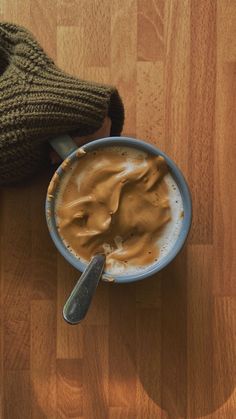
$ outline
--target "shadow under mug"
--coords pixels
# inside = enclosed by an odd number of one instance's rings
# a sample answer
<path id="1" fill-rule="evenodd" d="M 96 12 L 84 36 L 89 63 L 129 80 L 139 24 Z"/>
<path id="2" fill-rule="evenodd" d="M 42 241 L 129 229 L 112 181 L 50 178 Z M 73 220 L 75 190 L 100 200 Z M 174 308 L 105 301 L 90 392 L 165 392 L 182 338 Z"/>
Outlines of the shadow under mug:
<path id="1" fill-rule="evenodd" d="M 179 189 L 183 203 L 184 216 L 180 233 L 175 243 L 168 254 L 155 263 L 139 271 L 114 275 L 104 272 L 104 279 L 112 280 L 118 283 L 124 283 L 136 281 L 144 279 L 160 271 L 172 262 L 182 248 L 186 240 L 191 226 L 192 214 L 192 208 L 190 191 L 183 175 L 180 170 L 172 160 L 164 153 L 156 147 L 144 141 L 127 137 L 107 137 L 90 142 L 82 147 L 86 152 L 93 151 L 104 147 L 113 146 L 129 147 L 141 150 L 147 153 L 155 155 L 160 155 L 164 157 L 168 166 L 169 170 Z M 46 218 L 50 234 L 58 250 L 64 257 L 67 261 L 77 269 L 82 272 L 86 269 L 87 265 L 70 252 L 64 243 L 59 233 L 56 225 L 55 206 L 55 200 L 60 187 L 60 182 L 65 174 L 62 163 L 57 169 L 51 181 L 50 185 L 55 182 L 55 190 L 52 196 L 48 191 L 46 199 Z M 77 155 L 78 148 L 69 135 L 62 135 L 50 141 L 52 146 L 64 161 L 65 158 L 68 163 L 79 162 Z"/>

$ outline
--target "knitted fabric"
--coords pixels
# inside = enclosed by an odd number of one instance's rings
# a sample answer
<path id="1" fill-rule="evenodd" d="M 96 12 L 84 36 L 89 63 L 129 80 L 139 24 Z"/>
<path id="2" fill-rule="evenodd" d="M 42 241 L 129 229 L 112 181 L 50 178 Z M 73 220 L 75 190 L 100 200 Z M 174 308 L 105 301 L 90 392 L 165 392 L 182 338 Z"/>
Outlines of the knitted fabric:
<path id="1" fill-rule="evenodd" d="M 48 139 L 59 134 L 76 132 L 76 135 L 82 136 L 93 133 L 100 128 L 106 115 L 110 117 L 112 122 L 111 135 L 119 135 L 122 129 L 124 120 L 124 111 L 122 101 L 115 87 L 80 80 L 61 71 L 45 53 L 30 33 L 24 28 L 7 23 L 0 23 L 0 185 L 7 184 L 21 180 L 29 176 L 39 169 L 47 159 L 48 145 Z"/>

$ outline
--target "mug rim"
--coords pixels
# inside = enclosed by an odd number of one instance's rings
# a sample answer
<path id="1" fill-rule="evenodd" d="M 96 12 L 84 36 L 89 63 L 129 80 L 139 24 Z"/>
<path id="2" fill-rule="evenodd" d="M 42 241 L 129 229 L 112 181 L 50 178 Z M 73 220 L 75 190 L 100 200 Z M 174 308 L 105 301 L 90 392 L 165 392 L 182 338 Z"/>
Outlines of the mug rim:
<path id="1" fill-rule="evenodd" d="M 77 153 L 78 149 L 81 148 L 88 152 L 100 148 L 111 146 L 119 146 L 134 147 L 150 154 L 159 155 L 165 158 L 171 174 L 176 182 L 182 197 L 184 214 L 182 225 L 179 235 L 174 245 L 168 253 L 160 260 L 139 271 L 123 274 L 112 274 L 105 272 L 103 279 L 110 281 L 114 281 L 118 283 L 127 283 L 142 280 L 151 276 L 159 272 L 172 262 L 184 246 L 191 227 L 192 217 L 192 205 L 191 194 L 187 183 L 181 171 L 171 158 L 157 147 L 145 141 L 130 137 L 108 137 L 92 141 L 73 151 L 61 164 L 57 169 L 54 174 L 49 185 L 57 175 L 61 179 L 65 173 L 63 166 L 63 162 L 73 163 L 78 160 Z M 55 197 L 50 196 L 48 188 L 46 199 L 45 209 L 48 228 L 53 241 L 57 249 L 68 262 L 82 273 L 86 269 L 87 264 L 78 259 L 74 254 L 70 252 L 64 243 L 57 229 L 55 217 Z"/>

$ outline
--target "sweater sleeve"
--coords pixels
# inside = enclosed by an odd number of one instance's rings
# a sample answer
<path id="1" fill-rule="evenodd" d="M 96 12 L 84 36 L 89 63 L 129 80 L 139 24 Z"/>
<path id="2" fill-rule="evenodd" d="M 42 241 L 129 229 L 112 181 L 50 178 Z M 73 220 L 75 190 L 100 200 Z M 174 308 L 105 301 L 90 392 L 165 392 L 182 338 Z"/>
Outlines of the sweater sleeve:
<path id="1" fill-rule="evenodd" d="M 67 74 L 58 68 L 54 63 L 45 53 L 31 34 L 24 28 L 7 23 L 0 23 L 0 74 L 0 184 L 7 184 L 27 178 L 44 165 L 47 158 L 47 142 L 49 138 L 59 134 L 76 132 L 77 135 L 82 136 L 91 134 L 100 128 L 107 114 L 111 119 L 111 135 L 120 135 L 124 121 L 124 109 L 122 101 L 116 88 L 112 86 L 81 80 Z"/>

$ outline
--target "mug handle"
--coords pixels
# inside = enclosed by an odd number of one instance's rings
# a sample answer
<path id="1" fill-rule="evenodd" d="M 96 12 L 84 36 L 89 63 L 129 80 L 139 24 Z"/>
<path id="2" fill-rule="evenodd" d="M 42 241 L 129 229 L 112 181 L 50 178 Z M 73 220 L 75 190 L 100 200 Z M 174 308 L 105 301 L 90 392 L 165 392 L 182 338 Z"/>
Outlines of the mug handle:
<path id="1" fill-rule="evenodd" d="M 65 134 L 56 137 L 50 140 L 49 141 L 54 150 L 56 151 L 63 160 L 67 158 L 71 153 L 77 149 L 78 149 L 78 147 L 71 137 L 67 134 Z"/>

